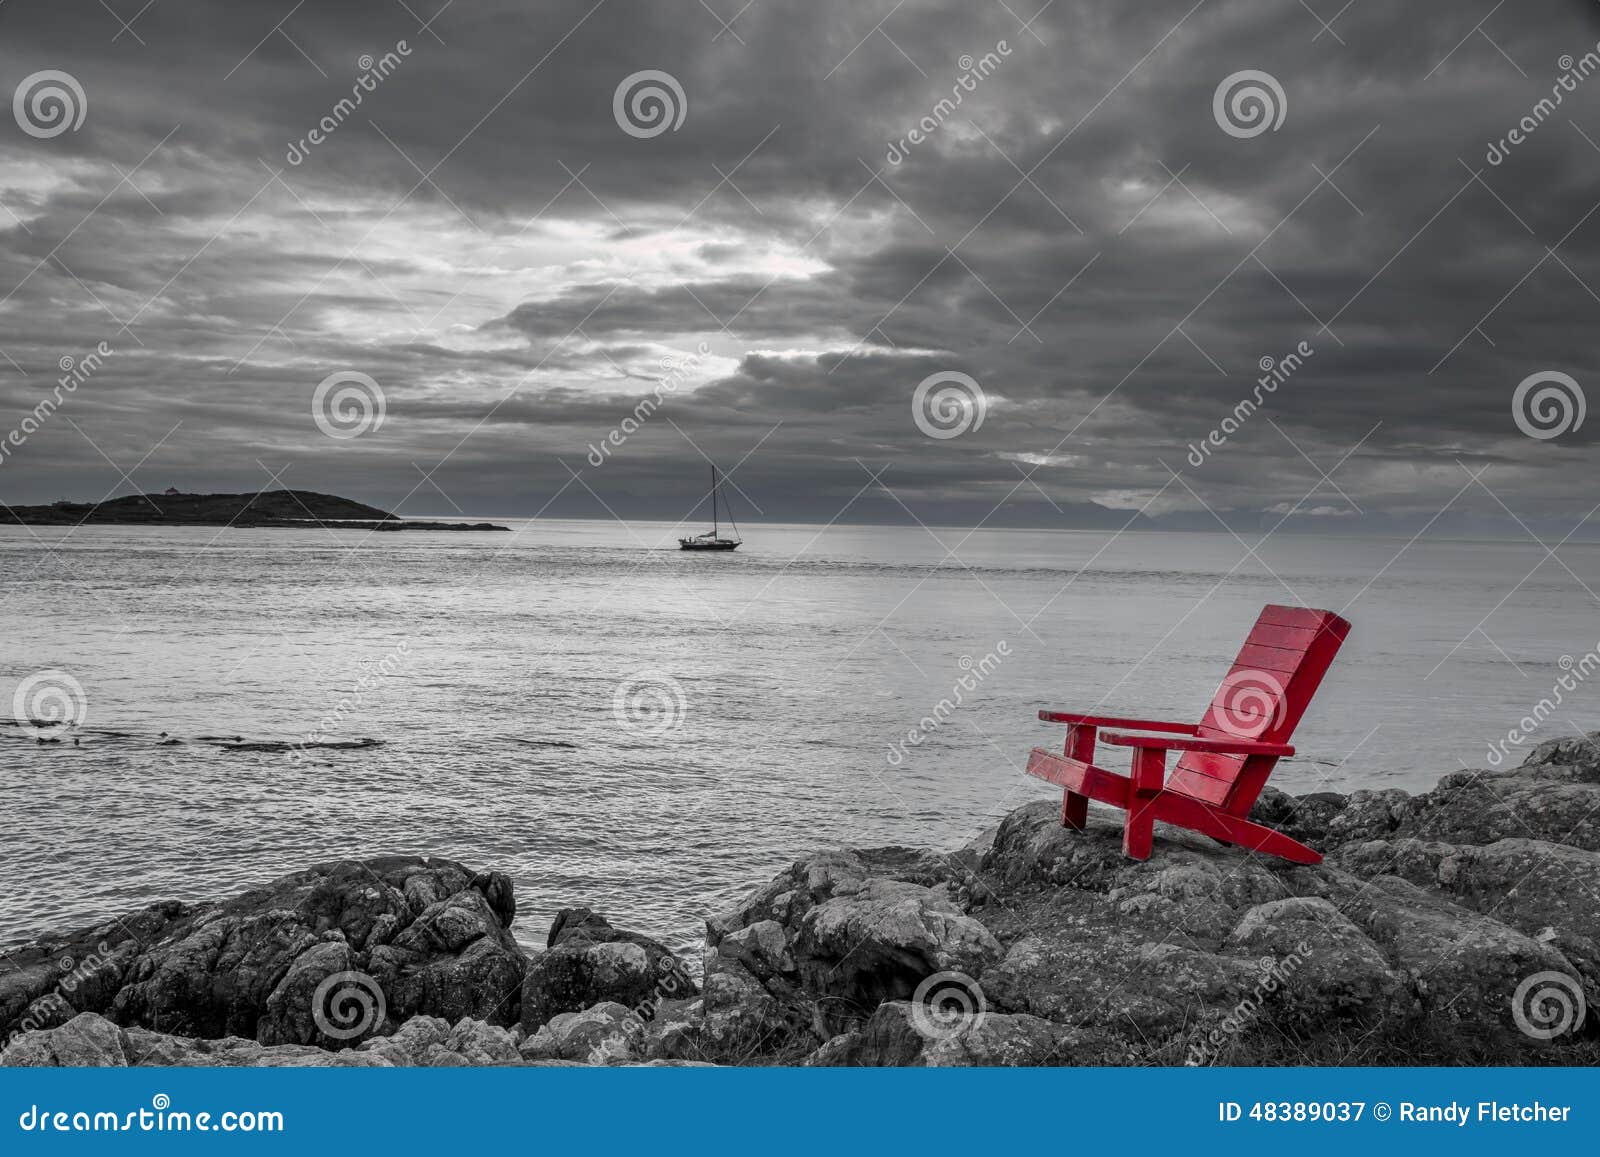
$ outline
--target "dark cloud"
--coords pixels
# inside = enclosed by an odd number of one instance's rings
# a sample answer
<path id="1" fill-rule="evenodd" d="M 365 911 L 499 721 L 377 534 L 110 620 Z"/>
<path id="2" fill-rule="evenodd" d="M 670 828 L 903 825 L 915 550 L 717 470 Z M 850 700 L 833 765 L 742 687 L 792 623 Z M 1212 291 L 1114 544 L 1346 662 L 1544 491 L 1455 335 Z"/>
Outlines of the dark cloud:
<path id="1" fill-rule="evenodd" d="M 1552 110 L 1537 107 L 1600 40 L 1595 4 L 1550 0 L 1480 12 L 1440 0 L 1391 8 L 1184 0 L 1151 4 L 917 2 L 721 5 L 680 2 L 430 3 L 246 0 L 209 11 L 159 0 L 125 28 L 100 3 L 12 0 L 0 8 L 0 91 L 46 68 L 70 72 L 89 99 L 83 128 L 41 140 L 0 119 L 0 428 L 16 428 L 60 374 L 58 361 L 110 344 L 106 365 L 0 465 L 0 499 L 29 502 L 126 488 L 101 451 L 126 468 L 151 453 L 137 482 L 214 489 L 250 486 L 289 462 L 286 482 L 415 509 L 447 509 L 420 471 L 470 511 L 680 517 L 699 489 L 705 453 L 732 468 L 745 501 L 778 518 L 1116 525 L 1142 510 L 1163 525 L 1252 527 L 1280 520 L 1407 530 L 1456 500 L 1441 526 L 1488 526 L 1510 506 L 1530 522 L 1568 529 L 1593 506 L 1583 473 L 1600 419 L 1552 439 L 1528 437 L 1513 420 L 1513 391 L 1533 373 L 1558 370 L 1593 390 L 1600 300 L 1600 78 L 1576 81 Z M 316 383 L 344 368 L 371 374 L 385 392 L 385 424 L 358 440 L 327 439 L 311 419 Z M 987 396 L 983 424 L 954 439 L 928 438 L 911 419 L 917 383 L 942 370 L 970 374 Z M 645 140 L 621 130 L 612 111 L 618 82 L 643 69 L 671 73 L 688 99 L 683 127 Z M 1223 132 L 1212 111 L 1219 82 L 1246 69 L 1272 74 L 1288 104 L 1281 128 L 1245 139 Z M 588 452 L 659 391 L 664 401 L 596 468 Z M 343 111 L 369 58 L 392 52 L 390 73 Z M 1264 394 L 1257 377 L 1304 344 L 1315 352 Z M 1195 465 L 1191 451 L 1215 430 L 1227 436 Z"/>

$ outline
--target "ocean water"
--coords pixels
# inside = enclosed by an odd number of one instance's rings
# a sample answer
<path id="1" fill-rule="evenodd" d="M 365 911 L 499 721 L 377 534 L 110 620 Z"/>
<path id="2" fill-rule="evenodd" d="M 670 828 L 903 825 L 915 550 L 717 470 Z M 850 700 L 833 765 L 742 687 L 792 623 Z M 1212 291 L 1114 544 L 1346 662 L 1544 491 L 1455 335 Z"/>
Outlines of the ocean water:
<path id="1" fill-rule="evenodd" d="M 0 943 L 88 922 L 158 898 L 211 898 L 324 859 L 395 851 L 443 856 L 514 877 L 520 939 L 539 946 L 556 908 L 581 903 L 681 947 L 699 938 L 703 919 L 811 848 L 895 842 L 957 847 L 1017 805 L 1054 790 L 1021 774 L 1030 746 L 1059 744 L 1062 729 L 1036 721 L 1041 706 L 1197 719 L 1262 603 L 1300 603 L 1344 612 L 1355 628 L 1272 782 L 1285 789 L 1428 788 L 1441 773 L 1489 764 L 1488 753 L 1600 638 L 1600 546 L 1567 544 L 1554 559 L 1534 544 L 1270 537 L 1254 555 L 1231 535 L 753 525 L 735 554 L 682 554 L 668 524 L 513 522 L 514 535 L 127 527 L 0 528 L 0 719 L 16 693 L 49 694 L 40 672 L 64 672 L 81 686 L 88 713 L 75 744 L 38 745 L 17 726 L 0 727 L 4 782 Z M 1532 739 L 1595 727 L 1600 689 L 1580 684 Z M 365 750 L 233 751 L 201 735 L 262 741 L 382 740 Z M 925 734 L 918 722 L 960 697 Z"/>

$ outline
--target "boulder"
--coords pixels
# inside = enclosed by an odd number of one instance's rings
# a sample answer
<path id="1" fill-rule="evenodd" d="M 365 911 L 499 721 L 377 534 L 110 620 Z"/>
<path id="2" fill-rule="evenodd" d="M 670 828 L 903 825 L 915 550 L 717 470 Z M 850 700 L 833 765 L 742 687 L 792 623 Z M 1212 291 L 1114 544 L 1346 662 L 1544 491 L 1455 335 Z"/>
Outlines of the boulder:
<path id="1" fill-rule="evenodd" d="M 0 1064 L 23 1067 L 126 1067 L 131 1063 L 127 1039 L 118 1027 L 97 1014 L 86 1011 L 75 1016 L 64 1024 L 45 1030 L 28 1031 L 13 1041 L 0 1058 Z"/>
<path id="2" fill-rule="evenodd" d="M 472 887 L 430 904 L 388 943 L 371 949 L 366 969 L 386 994 L 390 1015 L 397 1020 L 424 1013 L 453 1021 L 467 1016 L 505 1026 L 517 1023 L 523 977 L 528 965 L 527 957 L 505 926 L 505 912 L 496 910 L 485 896 Z"/>
<path id="3" fill-rule="evenodd" d="M 1006 1067 L 1068 1064 L 1075 1057 L 1084 1064 L 1086 1051 L 1097 1057 L 1105 1057 L 1105 1043 L 1092 1035 L 1030 1015 L 987 1013 L 937 1027 L 910 1001 L 894 1001 L 883 1004 L 856 1030 L 833 1038 L 804 1060 L 811 1067 L 845 1066 Z"/>
<path id="4" fill-rule="evenodd" d="M 524 1059 L 583 1061 L 595 1064 L 614 1063 L 630 1059 L 635 1055 L 634 1045 L 644 1022 L 628 1006 L 615 1002 L 603 1002 L 585 1010 L 557 1014 L 521 1043 L 520 1054 Z"/>
<path id="5" fill-rule="evenodd" d="M 1261 973 L 1277 995 L 1274 1020 L 1301 1032 L 1317 1032 L 1342 1020 L 1368 1027 L 1384 1023 L 1399 1024 L 1420 1013 L 1420 1006 L 1407 977 L 1392 968 L 1382 952 L 1336 905 L 1321 897 L 1296 897 L 1261 904 L 1246 911 L 1228 938 L 1229 947 L 1258 958 Z"/>
<path id="6" fill-rule="evenodd" d="M 1581 983 L 1573 966 L 1553 945 L 1533 939 L 1494 918 L 1472 912 L 1398 878 L 1386 876 L 1363 882 L 1344 898 L 1341 907 L 1385 954 L 1393 966 L 1408 975 L 1424 1009 L 1430 1016 L 1479 1029 L 1516 1032 L 1511 1001 L 1523 979 L 1536 974 L 1557 971 Z"/>
<path id="7" fill-rule="evenodd" d="M 0 1012 L 7 1032 L 50 1027 L 81 1011 L 101 1012 L 117 1024 L 195 1038 L 242 1037 L 270 1045 L 299 1044 L 343 1048 L 388 1031 L 419 1012 L 455 1021 L 467 1015 L 505 1025 L 516 1021 L 525 956 L 506 929 L 515 910 L 508 878 L 499 873 L 475 873 L 450 861 L 397 856 L 332 862 L 297 872 L 217 905 L 163 904 L 86 932 L 25 947 L 0 969 Z"/>
<path id="8" fill-rule="evenodd" d="M 954 971 L 975 975 L 1003 953 L 998 940 L 957 900 L 969 869 L 947 857 L 911 856 L 896 848 L 862 852 L 825 852 L 800 861 L 728 913 L 707 922 L 705 1013 L 711 1045 L 722 1052 L 762 1040 L 790 1047 L 812 1048 L 870 1015 L 881 1002 L 908 999 L 923 980 L 939 972 Z"/>
<path id="9" fill-rule="evenodd" d="M 158 1033 L 135 1026 L 123 1028 L 94 1013 L 82 1013 L 63 1026 L 21 1034 L 0 1056 L 0 1066 L 79 1066 L 300 1067 L 479 1066 L 523 1063 L 511 1030 L 467 1017 L 452 1026 L 440 1018 L 414 1016 L 391 1035 L 371 1038 L 355 1049 L 330 1050 L 312 1045 L 290 1044 L 269 1045 L 236 1036 L 208 1039 Z"/>
<path id="10" fill-rule="evenodd" d="M 159 940 L 173 924 L 193 918 L 197 910 L 181 903 L 167 901 L 75 933 L 46 937 L 32 944 L 9 948 L 0 964 L 0 1040 L 34 1029 L 55 1027 L 83 1011 L 105 1012 L 121 986 L 125 973 L 143 945 Z"/>
<path id="11" fill-rule="evenodd" d="M 371 1038 L 357 1046 L 357 1051 L 370 1055 L 397 1067 L 410 1067 L 423 1066 L 452 1033 L 449 1021 L 433 1016 L 419 1015 L 411 1018 L 389 1035 Z"/>
<path id="12" fill-rule="evenodd" d="M 464 1016 L 449 1032 L 444 1039 L 425 1052 L 423 1063 L 430 1063 L 430 1058 L 438 1058 L 444 1053 L 456 1059 L 448 1063 L 477 1066 L 515 1063 L 520 1060 L 518 1045 L 510 1030 L 504 1027 Z"/>
<path id="13" fill-rule="evenodd" d="M 637 1040 L 629 1046 L 633 1054 L 654 1061 L 680 1061 L 696 1063 L 710 1063 L 705 1045 L 714 1033 L 715 1026 L 708 1027 L 704 998 L 698 997 L 664 1002 L 657 1008 L 655 1017 L 643 1026 Z"/>
<path id="14" fill-rule="evenodd" d="M 664 1000 L 679 999 L 699 992 L 685 962 L 660 943 L 645 935 L 616 929 L 601 916 L 586 908 L 561 909 L 551 926 L 547 950 L 535 958 L 526 969 L 521 992 L 521 1028 L 530 1035 L 557 1015 L 585 1010 L 602 1003 L 615 1003 L 636 1011 L 642 1021 L 651 1020 L 655 1006 Z"/>
<path id="15" fill-rule="evenodd" d="M 1534 839 L 1514 837 L 1479 846 L 1413 838 L 1369 841 L 1338 848 L 1332 859 L 1358 876 L 1392 875 L 1444 895 L 1460 905 L 1501 920 L 1532 936 L 1548 929 L 1589 940 L 1600 939 L 1600 852 Z"/>
<path id="16" fill-rule="evenodd" d="M 156 1033 L 136 1027 L 124 1029 L 96 1013 L 84 1012 L 57 1028 L 24 1032 L 0 1054 L 0 1067 L 118 1067 L 143 1066 L 230 1067 L 342 1067 L 383 1065 L 381 1058 L 347 1051 L 337 1053 L 310 1046 L 293 1045 L 269 1047 L 258 1042 L 237 1037 L 206 1040 Z"/>

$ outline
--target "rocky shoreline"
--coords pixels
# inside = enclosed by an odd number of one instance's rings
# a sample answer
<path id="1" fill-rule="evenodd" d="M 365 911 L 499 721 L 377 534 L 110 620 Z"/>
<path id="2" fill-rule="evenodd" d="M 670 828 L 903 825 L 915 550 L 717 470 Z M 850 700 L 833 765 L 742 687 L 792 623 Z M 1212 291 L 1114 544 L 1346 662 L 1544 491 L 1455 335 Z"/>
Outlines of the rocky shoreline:
<path id="1" fill-rule="evenodd" d="M 219 903 L 162 902 L 74 934 L 46 937 L 0 956 L 0 1065 L 226 1065 L 805 1064 L 809 1065 L 1600 1064 L 1600 779 L 1600 733 L 1543 743 L 1516 770 L 1455 772 L 1421 795 L 1389 790 L 1292 797 L 1268 788 L 1253 814 L 1326 852 L 1322 866 L 1295 867 L 1158 825 L 1155 855 L 1143 864 L 1121 857 L 1119 826 L 1093 811 L 1087 831 L 1062 829 L 1057 804 L 1034 802 L 1012 811 L 995 831 L 954 853 L 899 847 L 818 852 L 798 861 L 707 925 L 703 960 L 691 961 L 580 906 L 561 910 L 540 954 L 528 955 L 509 934 L 517 910 L 509 878 L 436 858 L 397 856 L 322 864 Z"/>

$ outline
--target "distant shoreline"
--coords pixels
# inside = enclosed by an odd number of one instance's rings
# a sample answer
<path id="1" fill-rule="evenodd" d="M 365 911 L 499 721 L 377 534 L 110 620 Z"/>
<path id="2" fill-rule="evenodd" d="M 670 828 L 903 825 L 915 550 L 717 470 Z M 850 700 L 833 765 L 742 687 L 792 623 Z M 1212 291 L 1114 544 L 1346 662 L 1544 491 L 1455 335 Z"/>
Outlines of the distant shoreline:
<path id="1" fill-rule="evenodd" d="M 312 527 L 377 531 L 509 531 L 509 527 L 487 522 L 440 522 L 403 519 L 392 513 L 341 497 L 308 491 L 281 490 L 251 493 L 186 494 L 170 490 L 164 493 L 129 495 L 97 503 L 59 502 L 47 505 L 14 506 L 0 505 L 0 525 L 47 526 L 111 525 L 179 526 L 189 525 L 247 529 Z"/>

